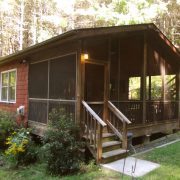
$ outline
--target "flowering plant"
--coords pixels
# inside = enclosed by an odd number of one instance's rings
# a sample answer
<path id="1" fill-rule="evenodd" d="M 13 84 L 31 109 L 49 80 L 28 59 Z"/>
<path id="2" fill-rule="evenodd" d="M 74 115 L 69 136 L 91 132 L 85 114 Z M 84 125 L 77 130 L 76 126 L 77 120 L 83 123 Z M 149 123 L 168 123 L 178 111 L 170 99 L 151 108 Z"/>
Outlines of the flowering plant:
<path id="1" fill-rule="evenodd" d="M 14 156 L 18 154 L 18 153 L 25 152 L 27 144 L 29 143 L 29 132 L 23 129 L 20 129 L 19 132 L 13 132 L 7 139 L 6 144 L 10 146 L 9 147 L 5 152 L 6 155 L 14 155 Z"/>
<path id="2" fill-rule="evenodd" d="M 6 144 L 8 145 L 8 149 L 5 151 L 5 155 L 9 160 L 17 165 L 23 158 L 27 152 L 28 147 L 31 141 L 30 133 L 30 129 L 21 128 L 16 131 L 13 132 L 6 140 Z"/>

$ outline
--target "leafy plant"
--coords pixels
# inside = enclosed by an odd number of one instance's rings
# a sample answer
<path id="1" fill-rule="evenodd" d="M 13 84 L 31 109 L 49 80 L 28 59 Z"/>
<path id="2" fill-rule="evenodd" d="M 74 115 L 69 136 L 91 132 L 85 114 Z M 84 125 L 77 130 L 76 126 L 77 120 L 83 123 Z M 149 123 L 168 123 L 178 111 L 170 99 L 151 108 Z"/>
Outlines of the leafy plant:
<path id="1" fill-rule="evenodd" d="M 60 110 L 53 109 L 51 113 L 50 114 L 48 130 L 46 132 L 44 138 L 44 147 L 43 147 L 46 152 L 47 166 L 47 171 L 51 174 L 58 174 L 63 175 L 75 172 L 76 171 L 80 168 L 81 159 L 80 148 L 82 148 L 83 144 L 80 140 L 80 138 L 79 133 L 80 133 L 79 129 L 75 123 L 72 119 L 71 116 L 66 115 L 64 110 L 62 109 L 58 109 Z"/>
<path id="2" fill-rule="evenodd" d="M 14 129 L 16 125 L 15 121 L 15 117 L 14 114 L 0 110 L 0 146 L 1 148 L 5 148 L 5 143 L 6 139 L 9 135 Z"/>
<path id="3" fill-rule="evenodd" d="M 13 132 L 7 139 L 6 143 L 9 147 L 8 148 L 5 152 L 5 155 L 7 159 L 11 164 L 12 165 L 18 166 L 19 164 L 24 165 L 24 164 L 28 164 L 35 161 L 36 159 L 37 153 L 34 148 L 34 144 L 32 140 L 31 139 L 30 133 L 30 129 L 21 128 L 16 131 Z"/>

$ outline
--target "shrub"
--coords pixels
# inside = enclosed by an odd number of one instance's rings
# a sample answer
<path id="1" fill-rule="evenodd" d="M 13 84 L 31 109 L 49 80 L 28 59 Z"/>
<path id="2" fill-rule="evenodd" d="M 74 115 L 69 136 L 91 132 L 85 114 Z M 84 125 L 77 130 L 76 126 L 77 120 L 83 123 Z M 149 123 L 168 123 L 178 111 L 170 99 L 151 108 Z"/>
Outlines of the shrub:
<path id="1" fill-rule="evenodd" d="M 16 124 L 15 122 L 15 118 L 14 114 L 0 110 L 0 146 L 1 148 L 5 148 L 5 141 L 6 139 L 9 135 L 14 129 Z"/>
<path id="2" fill-rule="evenodd" d="M 75 171 L 79 170 L 80 166 L 81 160 L 80 148 L 82 148 L 83 144 L 80 140 L 79 131 L 80 133 L 79 129 L 71 117 L 66 115 L 63 109 L 61 109 L 57 110 L 53 109 L 49 117 L 49 125 L 44 137 L 44 147 L 43 147 L 46 152 L 47 164 L 47 171 L 51 174 L 58 174 L 63 175 L 75 172 Z"/>
<path id="3" fill-rule="evenodd" d="M 37 151 L 35 151 L 35 147 L 33 142 L 31 138 L 30 131 L 29 129 L 22 128 L 15 131 L 7 138 L 6 144 L 10 147 L 5 151 L 5 155 L 9 163 L 14 166 L 18 166 L 19 164 L 24 165 L 26 165 L 36 161 L 37 153 Z"/>

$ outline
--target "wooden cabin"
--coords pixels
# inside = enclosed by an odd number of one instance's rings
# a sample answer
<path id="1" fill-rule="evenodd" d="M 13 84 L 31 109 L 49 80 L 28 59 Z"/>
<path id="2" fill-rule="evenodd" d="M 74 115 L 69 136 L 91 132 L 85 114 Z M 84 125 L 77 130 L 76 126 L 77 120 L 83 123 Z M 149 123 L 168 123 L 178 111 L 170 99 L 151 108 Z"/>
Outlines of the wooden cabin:
<path id="1" fill-rule="evenodd" d="M 132 25 L 72 30 L 19 52 L 0 59 L 1 85 L 0 104 L 0 108 L 5 110 L 14 111 L 22 104 L 25 108 L 25 119 L 30 127 L 35 127 L 35 134 L 42 135 L 48 121 L 48 116 L 53 108 L 64 108 L 67 114 L 71 114 L 73 118 L 82 128 L 82 133 L 85 138 L 87 146 L 98 162 L 108 162 L 117 159 L 126 155 L 128 146 L 127 135 L 131 134 L 133 138 L 145 136 L 149 136 L 155 133 L 177 130 L 180 126 L 180 53 L 160 30 L 153 24 L 141 24 L 137 25 Z"/>

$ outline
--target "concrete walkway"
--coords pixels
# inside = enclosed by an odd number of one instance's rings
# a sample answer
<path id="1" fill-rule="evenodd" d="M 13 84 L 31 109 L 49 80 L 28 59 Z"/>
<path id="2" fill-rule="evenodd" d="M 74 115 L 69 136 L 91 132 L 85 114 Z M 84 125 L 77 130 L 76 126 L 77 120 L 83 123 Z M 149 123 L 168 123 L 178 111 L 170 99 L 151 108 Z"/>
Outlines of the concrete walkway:
<path id="1" fill-rule="evenodd" d="M 104 167 L 122 173 L 124 172 L 124 174 L 135 177 L 139 177 L 144 175 L 159 167 L 160 166 L 159 164 L 144 160 L 141 160 L 134 157 L 127 157 L 127 158 L 112 162 L 113 163 L 103 164 L 101 165 Z"/>

